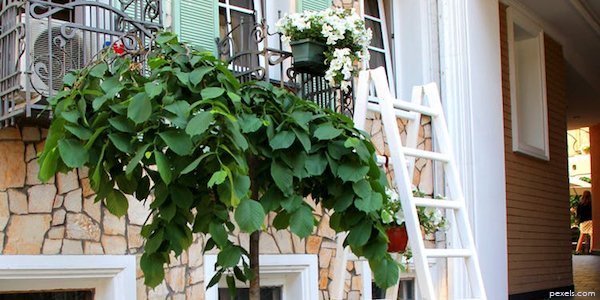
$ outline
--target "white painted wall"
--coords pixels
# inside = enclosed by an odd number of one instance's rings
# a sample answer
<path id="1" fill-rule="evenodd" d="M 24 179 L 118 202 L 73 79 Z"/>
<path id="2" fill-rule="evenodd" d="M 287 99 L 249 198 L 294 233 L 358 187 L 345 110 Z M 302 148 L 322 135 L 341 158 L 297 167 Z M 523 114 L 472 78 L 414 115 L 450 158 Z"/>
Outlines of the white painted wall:
<path id="1" fill-rule="evenodd" d="M 473 227 L 488 299 L 508 299 L 507 266 L 506 211 L 506 200 L 504 162 L 504 143 L 499 24 L 499 8 L 497 0 L 439 0 L 440 15 L 441 65 L 443 99 L 450 130 L 458 159 L 459 168 Z M 451 281 L 460 279 L 464 273 L 459 269 L 449 272 L 450 286 L 457 286 Z M 464 283 L 459 288 L 450 290 L 449 298 L 460 298 L 465 292 Z"/>

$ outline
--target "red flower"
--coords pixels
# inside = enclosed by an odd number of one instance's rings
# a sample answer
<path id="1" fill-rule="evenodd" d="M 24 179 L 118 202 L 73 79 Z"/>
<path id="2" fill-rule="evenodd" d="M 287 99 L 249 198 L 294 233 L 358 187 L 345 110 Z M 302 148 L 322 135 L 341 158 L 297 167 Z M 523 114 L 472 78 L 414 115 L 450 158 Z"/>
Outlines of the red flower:
<path id="1" fill-rule="evenodd" d="M 119 41 L 118 41 L 112 44 L 112 46 L 113 50 L 116 54 L 121 55 L 125 54 L 125 48 L 123 44 Z"/>

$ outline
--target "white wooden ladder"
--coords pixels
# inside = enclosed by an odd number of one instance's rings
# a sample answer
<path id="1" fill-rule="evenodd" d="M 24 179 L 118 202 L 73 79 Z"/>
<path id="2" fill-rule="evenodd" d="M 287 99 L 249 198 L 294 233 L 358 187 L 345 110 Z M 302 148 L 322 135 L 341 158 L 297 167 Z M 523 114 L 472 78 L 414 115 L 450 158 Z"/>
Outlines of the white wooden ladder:
<path id="1" fill-rule="evenodd" d="M 362 71 L 359 76 L 355 105 L 354 118 L 355 126 L 360 129 L 364 129 L 368 111 L 379 112 L 390 153 L 394 174 L 394 181 L 404 212 L 405 222 L 413 255 L 417 281 L 422 299 L 437 300 L 428 263 L 429 258 L 457 258 L 463 261 L 466 268 L 472 299 L 487 299 L 485 292 L 477 253 L 456 165 L 436 83 L 414 87 L 411 102 L 398 100 L 391 95 L 384 68 L 372 70 Z M 447 219 L 455 224 L 461 247 L 440 249 L 425 248 L 416 207 L 430 207 L 446 210 Z M 447 189 L 447 199 L 438 199 L 413 197 L 412 182 L 415 158 L 422 158 L 443 163 L 442 171 Z M 421 115 L 431 116 L 432 138 L 439 151 L 435 152 L 416 149 Z M 405 146 L 402 145 L 400 133 L 397 123 L 397 118 L 409 119 Z M 343 293 L 343 275 L 341 284 L 334 277 L 332 299 L 340 298 Z M 339 259 L 335 262 L 341 267 L 346 267 L 347 249 L 338 248 Z M 371 81 L 374 85 L 376 98 L 369 96 Z M 343 240 L 343 236 L 339 236 L 338 241 Z"/>

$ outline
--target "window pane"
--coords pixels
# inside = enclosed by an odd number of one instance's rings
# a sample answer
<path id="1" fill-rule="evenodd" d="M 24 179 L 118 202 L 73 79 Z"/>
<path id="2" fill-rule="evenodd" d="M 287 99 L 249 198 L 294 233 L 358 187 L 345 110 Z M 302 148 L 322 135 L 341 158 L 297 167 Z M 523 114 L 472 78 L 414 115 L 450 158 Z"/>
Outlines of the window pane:
<path id="1" fill-rule="evenodd" d="M 234 51 L 238 53 L 245 50 L 257 50 L 257 44 L 253 40 L 251 36 L 254 23 L 254 15 L 250 14 L 243 13 L 235 11 L 231 11 L 232 25 L 232 29 L 234 32 L 233 37 L 234 43 Z"/>
<path id="2" fill-rule="evenodd" d="M 219 11 L 219 27 L 220 37 L 224 37 L 228 31 L 227 26 L 227 19 L 226 12 L 225 8 L 220 8 Z"/>
<path id="3" fill-rule="evenodd" d="M 366 27 L 371 29 L 373 34 L 372 38 L 371 45 L 372 46 L 382 49 L 384 48 L 383 41 L 383 37 L 381 23 L 372 20 L 366 19 L 365 22 Z"/>
<path id="4" fill-rule="evenodd" d="M 230 5 L 231 5 L 248 9 L 252 10 L 254 9 L 253 0 L 230 0 Z"/>
<path id="5" fill-rule="evenodd" d="M 378 6 L 378 0 L 364 0 L 364 4 L 365 14 L 371 16 L 378 18 L 380 17 Z"/>
<path id="6" fill-rule="evenodd" d="M 0 300 L 93 300 L 93 291 L 62 291 L 60 292 L 44 292 L 22 293 L 0 294 Z"/>
<path id="7" fill-rule="evenodd" d="M 261 287 L 260 298 L 262 300 L 281 300 L 282 296 L 282 289 L 281 285 L 276 287 Z M 245 300 L 249 299 L 249 288 L 237 288 L 236 295 L 236 300 Z M 232 300 L 233 298 L 231 297 L 227 288 L 219 288 L 219 300 Z"/>
<path id="8" fill-rule="evenodd" d="M 369 63 L 369 67 L 370 69 L 374 69 L 381 66 L 386 67 L 385 58 L 385 54 L 381 52 L 370 50 L 370 55 L 371 57 Z"/>

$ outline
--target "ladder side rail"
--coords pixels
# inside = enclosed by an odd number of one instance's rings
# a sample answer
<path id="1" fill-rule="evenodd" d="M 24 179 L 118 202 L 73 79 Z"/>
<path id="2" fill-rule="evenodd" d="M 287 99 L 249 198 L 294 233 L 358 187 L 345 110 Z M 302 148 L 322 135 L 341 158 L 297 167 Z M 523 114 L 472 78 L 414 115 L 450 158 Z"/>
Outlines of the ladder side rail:
<path id="1" fill-rule="evenodd" d="M 457 223 L 458 234 L 462 243 L 463 248 L 473 249 L 472 254 L 470 258 L 466 258 L 465 261 L 470 279 L 470 284 L 473 295 L 482 299 L 486 299 L 485 294 L 479 261 L 469 219 L 465 205 L 463 209 L 456 210 L 454 215 Z M 450 142 L 448 129 L 446 125 L 444 114 L 441 113 L 432 120 L 432 130 L 441 152 L 452 158 L 446 165 L 446 175 L 447 185 L 451 196 L 454 201 L 461 201 L 465 204 L 465 200 L 459 175 Z M 430 107 L 441 112 L 443 111 L 436 83 L 431 83 L 424 86 L 426 97 Z"/>
<path id="2" fill-rule="evenodd" d="M 372 76 L 375 83 L 377 94 L 384 100 L 380 102 L 383 125 L 390 149 L 391 159 L 395 167 L 394 179 L 396 187 L 399 191 L 399 197 L 404 211 L 405 223 L 411 247 L 414 250 L 413 257 L 417 274 L 423 277 L 419 281 L 419 287 L 425 299 L 435 300 L 435 295 L 432 284 L 432 280 L 428 264 L 427 259 L 421 251 L 425 248 L 420 229 L 419 221 L 416 207 L 412 202 L 412 192 L 411 181 L 408 180 L 409 176 L 407 168 L 398 166 L 405 166 L 406 162 L 401 143 L 400 136 L 392 103 L 392 97 L 387 86 L 387 80 L 383 69 L 377 69 L 372 71 Z"/>
<path id="3" fill-rule="evenodd" d="M 414 119 L 408 121 L 406 129 L 407 134 L 405 143 L 407 148 L 412 148 L 417 149 L 418 141 L 418 137 L 419 130 L 421 126 L 421 113 L 417 112 L 413 112 Z M 418 86 L 414 86 L 412 90 L 411 103 L 415 105 L 421 105 L 423 98 L 422 87 Z M 414 170 L 416 162 L 416 157 L 412 156 L 407 158 L 408 167 L 409 173 L 409 178 L 413 183 L 414 174 Z"/>

